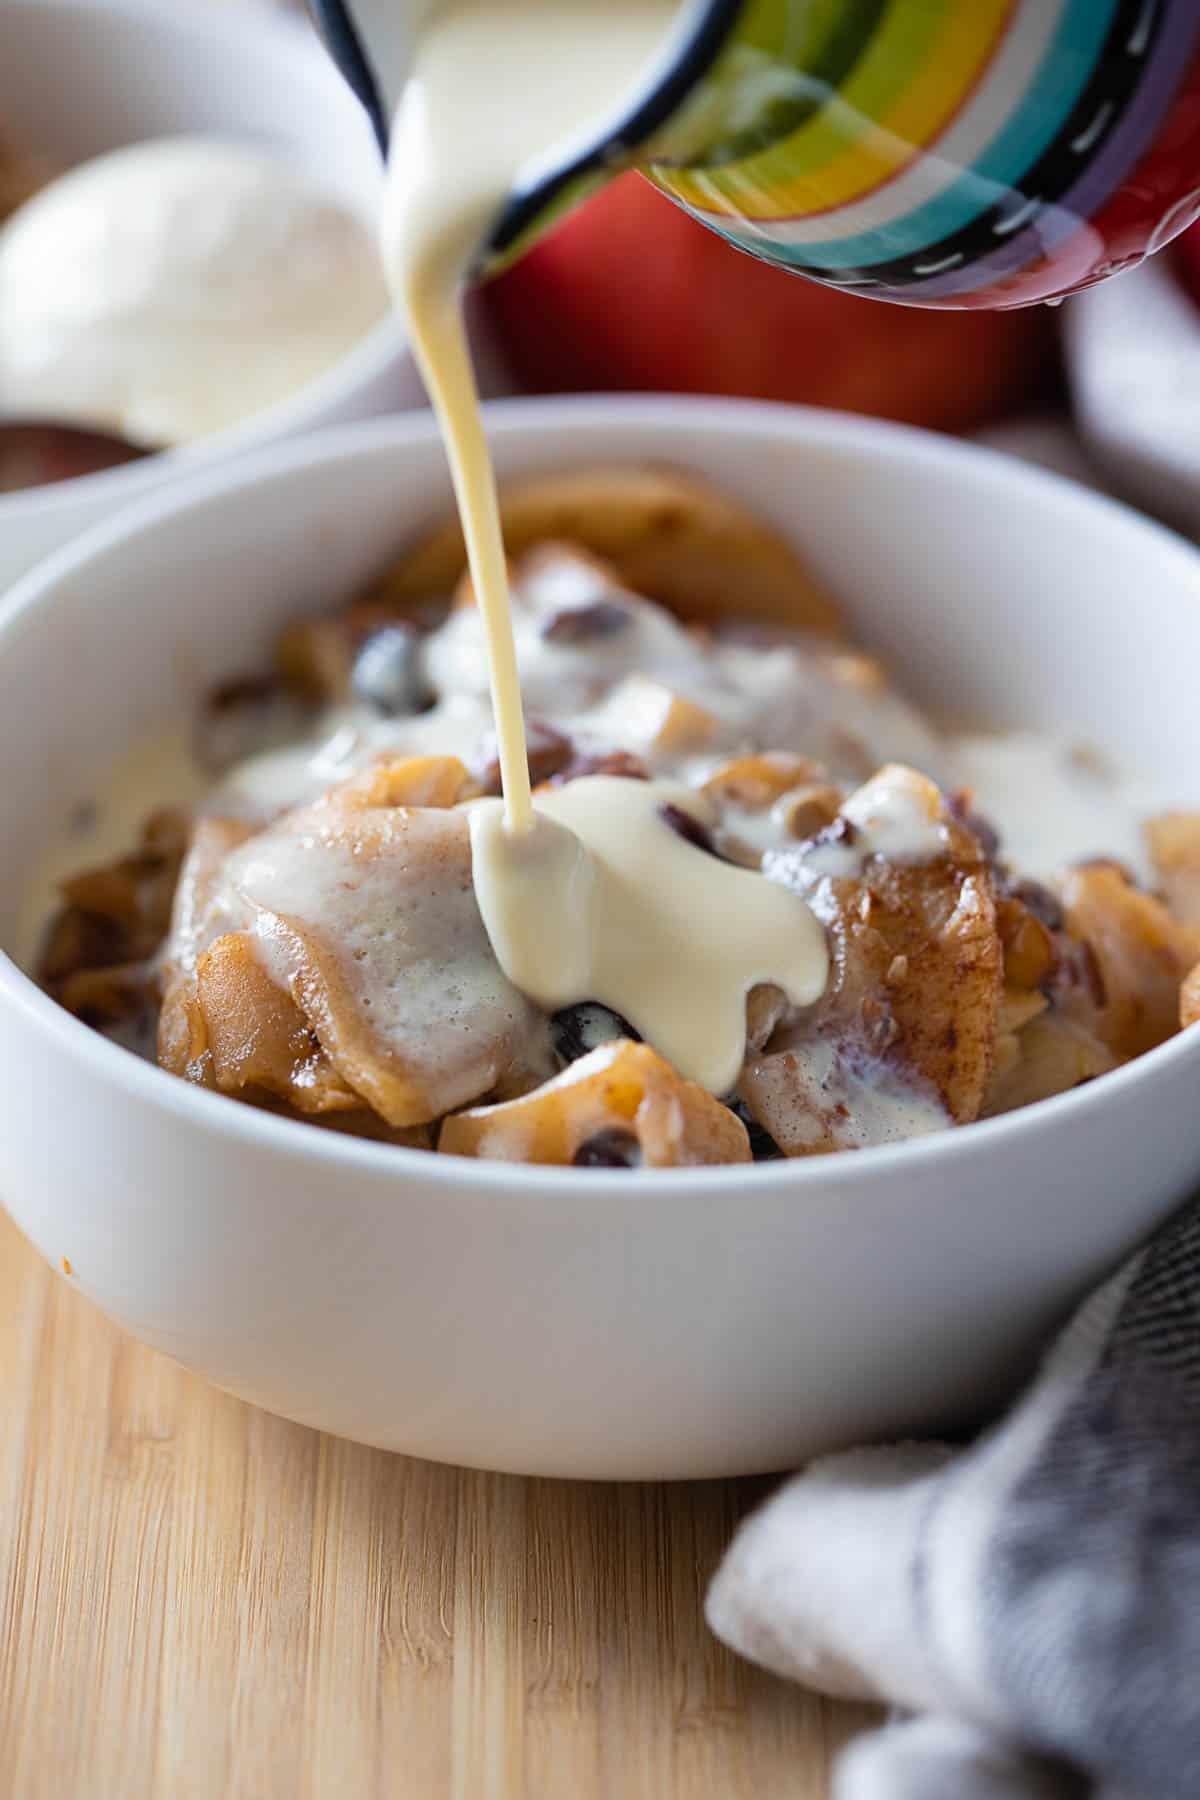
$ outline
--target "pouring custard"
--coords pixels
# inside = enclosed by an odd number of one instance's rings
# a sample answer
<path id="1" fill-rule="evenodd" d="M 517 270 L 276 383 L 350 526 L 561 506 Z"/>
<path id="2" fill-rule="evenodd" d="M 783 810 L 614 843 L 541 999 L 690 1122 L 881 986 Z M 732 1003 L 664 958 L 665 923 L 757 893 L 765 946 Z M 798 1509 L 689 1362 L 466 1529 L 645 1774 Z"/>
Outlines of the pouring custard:
<path id="1" fill-rule="evenodd" d="M 577 782 L 547 801 L 532 795 L 508 577 L 495 485 L 461 307 L 461 291 L 490 229 L 522 170 L 573 138 L 586 142 L 648 70 L 678 10 L 671 0 L 634 0 L 601 9 L 582 0 L 530 0 L 500 7 L 491 0 L 458 0 L 435 9 L 422 31 L 391 137 L 384 231 L 385 259 L 446 444 L 488 661 L 504 799 L 471 807 L 470 832 L 474 886 L 483 921 L 500 966 L 519 990 L 549 1008 L 597 1000 L 625 1017 L 684 1074 L 717 1093 L 731 1090 L 744 1059 L 746 998 L 755 986 L 774 983 L 794 1006 L 814 1003 L 826 985 L 827 955 L 823 930 L 806 903 L 785 887 L 707 856 L 667 821 L 701 804 L 673 786 L 604 776 Z"/>

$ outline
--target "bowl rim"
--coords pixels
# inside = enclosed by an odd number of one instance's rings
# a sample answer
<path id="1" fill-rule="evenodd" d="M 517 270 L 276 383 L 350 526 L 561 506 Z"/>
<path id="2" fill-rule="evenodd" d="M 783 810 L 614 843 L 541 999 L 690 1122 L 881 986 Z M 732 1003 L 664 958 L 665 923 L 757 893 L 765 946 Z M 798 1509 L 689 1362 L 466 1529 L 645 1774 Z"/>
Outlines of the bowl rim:
<path id="1" fill-rule="evenodd" d="M 279 1117 L 189 1084 L 107 1040 L 56 1005 L 0 946 L 0 1005 L 16 1010 L 29 1031 L 51 1038 L 64 1057 L 163 1116 L 265 1152 L 304 1157 L 311 1166 L 396 1181 L 414 1177 L 443 1188 L 475 1188 L 482 1197 L 520 1190 L 575 1202 L 631 1192 L 631 1182 L 648 1194 L 701 1188 L 706 1196 L 752 1192 L 764 1197 L 791 1183 L 825 1193 L 857 1189 L 893 1175 L 953 1171 L 1022 1135 L 1049 1137 L 1061 1124 L 1083 1129 L 1096 1110 L 1186 1059 L 1200 1064 L 1200 1032 L 1187 1029 L 1099 1080 L 1008 1114 L 914 1140 L 835 1156 L 639 1171 L 567 1168 L 449 1156 L 314 1129 L 307 1121 Z M 701 437 L 734 428 L 770 441 L 832 448 L 885 461 L 917 462 L 932 471 L 965 469 L 996 494 L 1049 493 L 1067 518 L 1107 516 L 1120 530 L 1134 531 L 1161 560 L 1178 563 L 1200 588 L 1200 552 L 1178 534 L 1116 499 L 990 448 L 906 425 L 789 404 L 690 396 L 637 394 L 563 396 L 499 400 L 484 407 L 489 439 L 551 438 L 579 426 L 617 426 L 633 432 L 679 421 Z M 340 425 L 279 442 L 155 493 L 84 533 L 18 580 L 0 602 L 0 656 L 5 638 L 47 607 L 100 557 L 172 527 L 177 518 L 269 481 L 284 481 L 337 460 L 437 447 L 437 425 L 430 413 L 419 412 Z"/>
<path id="2" fill-rule="evenodd" d="M 1108 303 L 1106 294 L 1086 289 L 1075 296 L 1063 319 L 1063 340 L 1074 409 L 1082 429 L 1083 449 L 1110 473 L 1115 484 L 1125 482 L 1132 493 L 1137 481 L 1136 469 L 1132 480 L 1122 468 L 1109 440 L 1115 408 L 1107 391 L 1100 399 L 1086 371 L 1095 350 L 1092 342 L 1098 310 Z M 1172 345 L 1172 355 L 1179 354 L 1189 376 L 1200 367 L 1200 289 L 1194 296 L 1180 277 L 1178 259 L 1170 252 L 1148 257 L 1122 274 L 1122 293 L 1129 298 L 1143 288 L 1151 299 L 1170 293 L 1194 316 L 1194 330 L 1185 346 Z M 1200 471 L 1200 452 L 1194 444 L 1165 430 L 1152 433 L 1140 430 L 1133 441 L 1133 451 L 1142 464 L 1143 484 L 1147 470 L 1156 479 L 1194 488 Z M 1195 528 L 1194 511 L 1190 524 L 1180 518 L 1180 534 Z M 1163 498 L 1163 509 L 1166 514 L 1170 500 Z M 1178 504 L 1173 516 L 1180 517 Z"/>
<path id="3" fill-rule="evenodd" d="M 380 380 L 390 365 L 408 356 L 408 336 L 399 313 L 394 307 L 332 364 L 289 394 L 244 419 L 194 441 L 156 451 L 132 464 L 0 494 L 0 532 L 15 522 L 29 523 L 80 504 L 108 501 L 114 507 L 135 501 L 143 490 L 293 435 L 329 428 L 318 417 L 325 409 Z M 165 9 L 154 0 L 23 0 L 40 13 L 107 18 L 150 25 L 180 39 L 194 33 L 226 48 L 234 60 L 243 45 L 287 68 L 287 78 L 300 90 L 310 85 L 327 60 L 311 25 L 279 9 L 204 6 L 200 0 L 175 0 Z M 214 140 L 255 144 L 258 140 L 229 133 L 175 135 L 211 135 Z"/>

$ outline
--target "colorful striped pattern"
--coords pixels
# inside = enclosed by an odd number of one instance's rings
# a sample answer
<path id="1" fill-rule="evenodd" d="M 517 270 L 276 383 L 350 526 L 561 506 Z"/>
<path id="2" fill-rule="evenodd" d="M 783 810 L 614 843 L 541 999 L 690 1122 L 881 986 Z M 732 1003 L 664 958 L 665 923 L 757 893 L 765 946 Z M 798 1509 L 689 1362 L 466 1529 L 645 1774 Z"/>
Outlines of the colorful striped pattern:
<path id="1" fill-rule="evenodd" d="M 1155 142 L 1200 45 L 1199 0 L 885 0 L 804 0 L 824 34 L 827 64 L 796 28 L 806 9 L 796 0 L 747 0 L 704 84 L 702 99 L 722 124 L 713 142 L 681 166 L 671 164 L 672 124 L 658 134 L 665 153 L 648 171 L 659 186 L 742 248 L 836 284 L 906 301 L 969 306 L 1006 293 L 1034 265 L 1045 272 L 1044 292 L 1091 277 L 1080 236 Z"/>

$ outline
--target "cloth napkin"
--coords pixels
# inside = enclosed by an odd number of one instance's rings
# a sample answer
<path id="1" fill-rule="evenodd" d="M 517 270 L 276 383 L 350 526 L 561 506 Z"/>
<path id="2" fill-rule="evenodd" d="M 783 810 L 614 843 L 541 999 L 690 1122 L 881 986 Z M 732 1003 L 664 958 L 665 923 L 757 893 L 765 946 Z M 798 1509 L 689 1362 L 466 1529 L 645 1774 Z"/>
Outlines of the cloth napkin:
<path id="1" fill-rule="evenodd" d="M 743 1655 L 828 1694 L 888 1701 L 904 1715 L 849 1745 L 836 1766 L 832 1800 L 1200 1800 L 1200 1199 L 1173 1220 L 1079 1309 L 1010 1416 L 968 1449 L 913 1444 L 828 1457 L 795 1478 L 742 1526 L 710 1588 L 707 1614 L 715 1632 Z"/>

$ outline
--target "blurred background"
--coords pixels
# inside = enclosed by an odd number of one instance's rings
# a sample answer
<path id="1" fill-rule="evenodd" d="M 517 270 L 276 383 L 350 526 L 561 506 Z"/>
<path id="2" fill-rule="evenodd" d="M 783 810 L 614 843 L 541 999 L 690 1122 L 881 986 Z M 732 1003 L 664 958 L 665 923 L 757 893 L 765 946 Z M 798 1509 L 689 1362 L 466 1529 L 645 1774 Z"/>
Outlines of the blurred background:
<path id="1" fill-rule="evenodd" d="M 641 389 L 745 396 L 851 410 L 944 431 L 971 434 L 1113 489 L 1189 532 L 1200 526 L 1200 328 L 1200 235 L 1194 229 L 1156 261 L 1061 305 L 990 314 L 906 309 L 836 293 L 761 265 L 705 231 L 637 176 L 622 177 L 478 294 L 472 309 L 487 393 Z M 50 94 L 35 117 L 22 104 L 3 32 L 23 10 L 61 8 L 62 0 L 0 0 L 0 221 L 0 361 L 0 417 L 54 414 L 87 428 L 119 429 L 138 452 L 180 448 L 244 423 L 237 407 L 254 415 L 257 437 L 414 402 L 414 378 L 385 363 L 379 336 L 374 376 L 297 412 L 270 411 L 349 355 L 340 335 L 351 295 L 358 338 L 380 327 L 381 298 L 365 263 L 373 209 L 372 147 L 331 66 L 305 75 L 334 94 L 329 117 L 286 120 L 286 82 L 272 82 L 199 106 L 195 94 L 219 76 L 178 68 L 179 124 L 166 97 L 149 125 L 142 100 L 128 108 L 127 138 L 207 129 L 283 151 L 304 181 L 335 174 L 338 203 L 357 216 L 359 236 L 289 199 L 289 232 L 259 233 L 259 266 L 239 270 L 243 293 L 275 294 L 254 333 L 230 312 L 234 267 L 252 235 L 212 173 L 190 188 L 179 178 L 160 208 L 160 239 L 190 220 L 194 239 L 186 279 L 149 232 L 134 246 L 106 219 L 96 257 L 151 264 L 135 347 L 105 338 L 76 299 L 65 305 L 60 221 L 43 217 L 53 177 L 122 139 L 113 97 L 94 143 L 75 105 L 66 137 Z M 126 360 L 135 387 L 154 339 L 159 379 L 170 348 L 180 362 L 180 285 L 190 286 L 190 324 L 247 366 L 266 367 L 266 345 L 308 331 L 304 356 L 274 371 L 274 385 L 200 418 L 191 398 L 156 415 L 98 388 L 94 369 Z M 106 466 L 116 451 L 58 441 L 26 445 L 19 468 L 0 451 L 0 491 Z M 205 0 L 209 34 L 255 15 L 300 38 L 312 32 L 298 0 Z M 186 0 L 138 0 L 165 16 L 186 14 Z M 355 135 L 352 147 L 327 156 L 329 138 Z M 307 278 L 308 295 L 275 291 Z M 98 218 L 104 202 L 93 189 L 86 202 Z"/>

